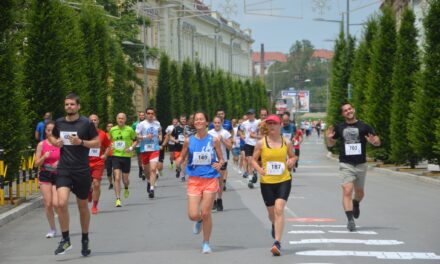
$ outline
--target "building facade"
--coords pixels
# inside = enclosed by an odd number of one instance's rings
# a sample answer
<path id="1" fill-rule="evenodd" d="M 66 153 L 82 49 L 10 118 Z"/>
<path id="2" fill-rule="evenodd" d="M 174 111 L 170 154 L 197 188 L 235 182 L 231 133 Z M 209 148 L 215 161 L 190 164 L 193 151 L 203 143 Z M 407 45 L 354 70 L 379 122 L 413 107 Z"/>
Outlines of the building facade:
<path id="1" fill-rule="evenodd" d="M 243 30 L 238 23 L 224 18 L 220 13 L 211 10 L 200 0 L 143 0 L 137 4 L 138 15 L 147 18 L 150 22 L 150 26 L 145 29 L 146 40 L 144 42 L 143 26 L 139 35 L 139 40 L 146 43 L 150 47 L 166 53 L 171 59 L 181 63 L 186 60 L 194 62 L 199 60 L 202 65 L 223 71 L 239 78 L 252 78 L 252 70 L 251 47 L 253 40 L 249 29 Z M 159 59 L 147 58 L 148 96 L 153 97 L 156 92 L 159 63 Z M 135 107 L 140 112 L 145 107 L 145 97 L 142 87 L 136 87 L 134 97 Z M 138 77 L 143 80 L 143 68 L 140 64 L 138 71 Z"/>

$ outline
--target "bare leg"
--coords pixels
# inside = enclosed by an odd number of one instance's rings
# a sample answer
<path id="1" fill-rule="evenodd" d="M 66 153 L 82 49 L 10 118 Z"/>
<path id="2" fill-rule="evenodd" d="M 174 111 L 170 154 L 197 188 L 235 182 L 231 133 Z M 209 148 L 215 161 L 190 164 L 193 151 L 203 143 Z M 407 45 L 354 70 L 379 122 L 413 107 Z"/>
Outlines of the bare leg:
<path id="1" fill-rule="evenodd" d="M 58 215 L 60 226 L 61 232 L 65 232 L 69 230 L 69 221 L 68 202 L 70 193 L 70 189 L 66 187 L 61 187 L 57 189 L 58 201 Z"/>
<path id="2" fill-rule="evenodd" d="M 116 198 L 119 199 L 120 197 L 120 193 L 121 177 L 122 171 L 119 169 L 115 169 L 114 172 L 115 179 L 114 180 L 114 187 Z"/>
<path id="3" fill-rule="evenodd" d="M 43 199 L 44 203 L 46 216 L 51 230 L 55 230 L 56 229 L 54 215 L 54 211 L 53 196 L 55 196 L 55 193 L 53 193 L 53 185 L 51 184 L 40 184 L 40 189 L 43 195 Z"/>
<path id="4" fill-rule="evenodd" d="M 90 212 L 88 207 L 88 203 L 87 199 L 82 200 L 77 198 L 77 202 L 78 208 L 80 215 L 80 221 L 82 233 L 87 233 L 89 232 L 90 216 Z"/>

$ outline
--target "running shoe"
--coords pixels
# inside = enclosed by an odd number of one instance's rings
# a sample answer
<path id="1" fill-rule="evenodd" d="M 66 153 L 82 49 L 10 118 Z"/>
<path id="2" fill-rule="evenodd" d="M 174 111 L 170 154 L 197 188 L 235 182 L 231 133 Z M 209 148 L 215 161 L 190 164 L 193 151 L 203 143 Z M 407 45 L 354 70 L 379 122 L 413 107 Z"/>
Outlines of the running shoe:
<path id="1" fill-rule="evenodd" d="M 150 199 L 154 198 L 154 190 L 150 190 L 149 194 L 149 198 L 152 198 Z"/>
<path id="2" fill-rule="evenodd" d="M 117 198 L 115 202 L 115 207 L 121 207 L 122 206 L 121 202 L 119 198 Z"/>
<path id="3" fill-rule="evenodd" d="M 98 208 L 96 207 L 92 207 L 91 210 L 92 214 L 97 214 L 98 212 Z"/>
<path id="4" fill-rule="evenodd" d="M 46 234 L 46 238 L 54 238 L 56 234 L 56 229 L 52 229 Z"/>
<path id="5" fill-rule="evenodd" d="M 176 178 L 180 178 L 180 172 L 181 170 L 180 169 L 176 169 Z"/>
<path id="6" fill-rule="evenodd" d="M 257 183 L 258 177 L 256 173 L 254 173 L 252 177 L 252 182 L 253 184 Z"/>
<path id="7" fill-rule="evenodd" d="M 89 247 L 89 240 L 82 240 L 82 248 L 81 252 L 82 256 L 86 257 L 87 256 L 91 254 L 91 251 Z"/>
<path id="8" fill-rule="evenodd" d="M 214 200 L 213 207 L 212 206 L 212 211 L 218 210 L 217 209 L 217 200 Z"/>
<path id="9" fill-rule="evenodd" d="M 227 190 L 226 183 L 224 183 L 223 190 L 224 191 L 226 191 Z"/>
<path id="10" fill-rule="evenodd" d="M 127 189 L 125 189 L 124 193 L 124 197 L 126 200 L 129 196 L 129 190 Z"/>
<path id="11" fill-rule="evenodd" d="M 69 239 L 62 239 L 59 243 L 58 247 L 57 248 L 54 253 L 56 255 L 62 255 L 66 253 L 68 251 L 72 249 L 72 246 Z"/>
<path id="12" fill-rule="evenodd" d="M 201 232 L 202 224 L 202 220 L 198 221 L 196 221 L 193 227 L 193 234 L 197 235 L 198 234 Z"/>
<path id="13" fill-rule="evenodd" d="M 358 219 L 360 215 L 360 213 L 359 202 L 353 199 L 352 204 L 353 202 L 353 217 L 356 219 Z"/>
<path id="14" fill-rule="evenodd" d="M 151 185 L 150 182 L 147 182 L 147 193 L 151 193 L 150 192 Z"/>
<path id="15" fill-rule="evenodd" d="M 274 240 L 275 238 L 275 231 L 274 224 L 272 224 L 271 231 L 271 235 Z"/>
<path id="16" fill-rule="evenodd" d="M 217 199 L 217 211 L 223 211 L 223 208 L 222 199 Z"/>
<path id="17" fill-rule="evenodd" d="M 185 176 L 182 176 L 181 181 L 183 182 L 187 181 L 186 180 Z"/>
<path id="18" fill-rule="evenodd" d="M 108 190 L 109 188 L 109 190 L 113 189 L 113 184 L 109 184 Z"/>
<path id="19" fill-rule="evenodd" d="M 349 220 L 347 224 L 347 229 L 351 232 L 357 231 L 356 230 L 356 226 L 354 220 Z"/>
<path id="20" fill-rule="evenodd" d="M 248 178 L 248 173 L 246 172 L 244 172 L 242 176 L 244 178 Z"/>
<path id="21" fill-rule="evenodd" d="M 248 183 L 248 187 L 251 189 L 255 188 L 254 187 L 254 185 L 252 181 L 249 181 Z"/>
<path id="22" fill-rule="evenodd" d="M 173 169 L 173 164 L 170 163 L 168 167 L 170 168 L 168 169 Z"/>
<path id="23" fill-rule="evenodd" d="M 238 173 L 239 175 L 243 173 L 242 172 L 239 168 Z"/>
<path id="24" fill-rule="evenodd" d="M 273 244 L 272 249 L 271 247 L 271 251 L 273 255 L 274 256 L 280 256 L 281 254 L 281 247 L 280 242 L 276 241 Z"/>
<path id="25" fill-rule="evenodd" d="M 202 246 L 202 252 L 203 254 L 207 254 L 212 253 L 212 251 L 210 247 L 208 242 L 204 242 Z"/>

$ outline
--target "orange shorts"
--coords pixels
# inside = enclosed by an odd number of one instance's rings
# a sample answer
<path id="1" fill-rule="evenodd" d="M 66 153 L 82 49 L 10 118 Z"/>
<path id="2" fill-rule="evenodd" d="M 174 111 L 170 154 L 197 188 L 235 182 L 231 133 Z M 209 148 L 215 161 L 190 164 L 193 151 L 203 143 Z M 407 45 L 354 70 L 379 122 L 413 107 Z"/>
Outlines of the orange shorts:
<path id="1" fill-rule="evenodd" d="M 157 162 L 159 161 L 160 151 L 153 151 L 149 152 L 142 152 L 141 155 L 142 164 L 145 165 L 149 164 L 151 162 Z"/>
<path id="2" fill-rule="evenodd" d="M 90 170 L 92 179 L 95 179 L 100 181 L 102 178 L 104 170 L 104 166 L 94 166 L 96 167 L 91 167 Z"/>
<path id="3" fill-rule="evenodd" d="M 174 154 L 174 159 L 176 159 L 180 157 L 181 153 L 179 150 L 179 152 L 175 151 Z"/>
<path id="4" fill-rule="evenodd" d="M 217 193 L 219 190 L 219 182 L 218 178 L 204 178 L 193 176 L 189 176 L 188 180 L 187 191 L 187 195 L 190 196 L 202 196 L 204 192 L 205 193 Z"/>

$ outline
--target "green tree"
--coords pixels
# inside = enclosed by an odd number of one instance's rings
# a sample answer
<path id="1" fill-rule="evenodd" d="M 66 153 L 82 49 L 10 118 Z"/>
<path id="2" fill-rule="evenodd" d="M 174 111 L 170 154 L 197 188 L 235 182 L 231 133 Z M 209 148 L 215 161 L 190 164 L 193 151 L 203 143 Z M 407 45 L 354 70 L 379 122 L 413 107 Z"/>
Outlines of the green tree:
<path id="1" fill-rule="evenodd" d="M 169 77 L 170 77 L 169 72 L 169 57 L 163 52 L 160 58 L 160 64 L 158 80 L 158 85 L 156 95 L 156 100 L 157 104 L 156 109 L 157 113 L 157 117 L 160 122 L 164 124 L 168 124 L 171 123 L 173 117 L 175 117 L 178 115 L 172 115 L 175 113 L 174 106 L 171 102 L 172 101 L 171 96 L 170 82 Z"/>
<path id="2" fill-rule="evenodd" d="M 110 45 L 111 39 L 108 24 L 103 11 L 89 4 L 84 4 L 81 10 L 80 25 L 84 38 L 84 49 L 86 62 L 83 66 L 88 80 L 88 84 L 85 93 L 90 102 L 88 112 L 98 114 L 102 120 L 108 120 L 108 107 L 109 84 L 110 70 L 112 66 L 112 62 L 110 56 Z"/>
<path id="3" fill-rule="evenodd" d="M 403 13 L 399 31 L 397 37 L 397 47 L 395 57 L 395 61 L 392 79 L 392 88 L 393 94 L 391 108 L 390 138 L 391 148 L 390 158 L 394 163 L 402 164 L 409 161 L 413 169 L 416 165 L 417 159 L 408 142 L 408 122 L 404 122 L 409 118 L 410 110 L 407 104 L 412 101 L 414 97 L 415 79 L 420 66 L 417 42 L 417 30 L 414 25 L 415 21 L 415 15 L 411 9 L 406 9 Z"/>
<path id="4" fill-rule="evenodd" d="M 192 63 L 187 60 L 183 62 L 181 70 L 182 93 L 185 97 L 187 100 L 185 101 L 184 108 L 184 112 L 188 114 L 188 115 L 196 111 L 194 106 L 195 106 L 194 98 L 193 95 L 194 75 L 194 71 Z"/>
<path id="5" fill-rule="evenodd" d="M 239 80 L 238 83 L 240 94 L 241 110 L 242 108 L 243 112 L 242 114 L 245 114 L 248 109 L 250 108 L 249 95 L 249 91 L 242 80 Z"/>
<path id="6" fill-rule="evenodd" d="M 233 104 L 235 103 L 232 98 L 233 94 L 233 82 L 234 82 L 230 74 L 227 74 L 225 78 L 223 89 L 223 94 L 225 101 L 223 107 L 227 115 L 230 117 L 232 113 L 233 109 Z"/>
<path id="7" fill-rule="evenodd" d="M 14 41 L 17 33 L 15 26 L 17 19 L 15 15 L 18 11 L 15 0 L 5 0 L 0 2 L 0 100 L 2 103 L 0 106 L 0 114 L 2 117 L 2 122 L 0 122 L 0 148 L 4 149 L 4 159 L 7 166 L 8 164 L 8 171 L 6 179 L 11 180 L 18 172 L 20 161 L 20 151 L 24 149 L 29 142 L 29 117 L 26 113 L 27 109 L 27 105 L 23 95 L 23 89 L 20 82 L 19 76 L 21 75 L 18 61 L 16 59 L 17 52 Z M 19 131 L 19 133 L 14 133 L 14 131 Z"/>
<path id="8" fill-rule="evenodd" d="M 350 77 L 350 83 L 352 84 L 353 90 L 352 102 L 357 111 L 356 114 L 359 119 L 363 119 L 362 105 L 365 103 L 365 93 L 367 89 L 368 85 L 367 78 L 369 69 L 371 64 L 372 44 L 375 35 L 377 31 L 377 18 L 373 17 L 368 20 L 363 36 L 363 37 L 359 46 L 355 53 L 355 57 L 353 63 L 353 69 L 352 73 Z"/>
<path id="9" fill-rule="evenodd" d="M 196 79 L 198 83 L 200 98 L 200 109 L 201 109 L 207 113 L 210 114 L 211 110 L 210 109 L 210 104 L 211 100 L 208 87 L 209 85 L 209 72 L 205 67 L 204 69 L 198 60 L 196 63 Z"/>
<path id="10" fill-rule="evenodd" d="M 423 61 L 423 69 L 421 74 L 420 87 L 416 88 L 415 100 L 411 107 L 409 130 L 409 138 L 411 146 L 420 157 L 436 163 L 440 165 L 440 154 L 438 148 L 440 144 L 438 125 L 440 118 L 440 91 L 439 87 L 440 79 L 440 30 L 440 0 L 432 0 L 430 4 L 429 10 L 423 22 L 425 31 L 425 55 Z"/>
<path id="11" fill-rule="evenodd" d="M 185 115 L 189 115 L 190 113 L 185 112 L 184 101 L 182 86 L 181 80 L 180 77 L 181 76 L 178 64 L 174 61 L 171 61 L 170 65 L 169 74 L 169 85 L 171 93 L 171 99 L 172 111 L 173 109 L 172 116 L 177 117 L 184 114 Z"/>
<path id="12" fill-rule="evenodd" d="M 395 57 L 396 45 L 396 30 L 394 14 L 388 5 L 383 9 L 383 13 L 379 20 L 379 25 L 377 35 L 373 42 L 373 51 L 371 59 L 371 64 L 370 71 L 368 75 L 368 88 L 366 96 L 366 103 L 363 110 L 367 123 L 373 127 L 381 138 L 382 147 L 370 149 L 373 157 L 389 163 L 390 143 L 390 101 L 392 97 L 392 89 L 391 80 Z"/>

